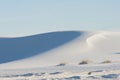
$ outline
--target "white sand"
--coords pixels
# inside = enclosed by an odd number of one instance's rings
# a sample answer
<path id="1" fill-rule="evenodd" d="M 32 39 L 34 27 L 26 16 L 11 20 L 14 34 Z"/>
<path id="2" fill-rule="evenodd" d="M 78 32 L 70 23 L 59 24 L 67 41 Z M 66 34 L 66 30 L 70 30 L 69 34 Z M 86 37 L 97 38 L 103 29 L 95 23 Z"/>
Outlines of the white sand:
<path id="1" fill-rule="evenodd" d="M 29 77 L 25 78 L 25 76 L 14 78 L 16 79 L 12 79 L 15 77 L 3 78 L 0 79 L 1 80 L 11 80 L 9 79 L 15 80 L 19 78 L 22 78 L 18 80 L 24 80 L 28 78 L 28 80 L 35 80 L 42 79 L 42 77 L 45 77 L 45 79 L 53 78 L 54 79 L 58 78 L 62 79 L 66 79 L 70 77 L 72 80 L 71 76 L 79 76 L 84 78 L 84 74 L 85 76 L 85 80 L 93 80 L 93 78 L 96 77 L 96 79 L 94 80 L 110 80 L 120 80 L 119 76 L 120 74 L 120 32 L 115 32 L 103 31 L 95 32 L 83 31 L 79 31 L 80 35 L 72 40 L 54 48 L 48 51 L 43 52 L 42 54 L 40 53 L 36 55 L 22 59 L 9 62 L 0 64 L 0 69 L 1 73 L 0 75 L 4 74 L 5 75 L 11 75 L 17 73 L 19 74 L 20 69 L 21 71 L 21 73 L 29 73 L 29 71 L 34 72 L 40 73 L 44 72 L 49 74 L 46 77 L 45 75 L 39 76 L 34 75 Z M 86 65 L 78 65 L 82 60 L 88 61 L 88 64 Z M 102 64 L 100 63 L 104 61 L 109 61 L 112 63 L 106 64 Z M 61 72 L 63 73 L 51 75 L 50 72 Z M 54 66 L 59 64 L 61 63 L 65 63 L 67 65 L 63 66 Z M 89 77 L 90 75 L 86 74 L 91 71 L 93 71 L 93 75 L 91 74 L 93 77 Z M 61 38 L 62 41 L 65 38 Z M 116 74 L 114 75 L 108 75 L 110 74 Z M 95 71 L 101 71 L 99 72 L 94 72 Z M 24 71 L 27 69 L 28 69 L 28 71 Z M 110 77 L 111 78 L 106 78 L 106 77 Z M 76 79 L 73 80 L 77 80 L 77 77 Z M 65 36 L 63 35 L 62 35 L 63 37 Z M 13 69 L 13 73 L 12 71 Z"/>

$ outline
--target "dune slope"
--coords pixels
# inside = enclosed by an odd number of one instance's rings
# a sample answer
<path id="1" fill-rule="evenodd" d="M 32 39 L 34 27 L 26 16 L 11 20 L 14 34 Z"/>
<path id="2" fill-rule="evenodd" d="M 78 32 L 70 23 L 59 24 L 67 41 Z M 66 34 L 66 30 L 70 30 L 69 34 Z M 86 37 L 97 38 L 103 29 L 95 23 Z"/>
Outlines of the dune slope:
<path id="1" fill-rule="evenodd" d="M 78 31 L 60 31 L 62 32 L 57 32 L 41 34 L 31 36 L 12 38 L 0 38 L 0 69 L 4 69 L 31 68 L 43 67 L 47 66 L 51 66 L 59 64 L 64 62 L 65 63 L 73 65 L 78 64 L 80 61 L 85 60 L 89 60 L 94 63 L 99 63 L 105 60 L 109 60 L 113 62 L 119 62 L 120 54 L 120 32 L 110 32 L 104 31 L 96 32 Z"/>

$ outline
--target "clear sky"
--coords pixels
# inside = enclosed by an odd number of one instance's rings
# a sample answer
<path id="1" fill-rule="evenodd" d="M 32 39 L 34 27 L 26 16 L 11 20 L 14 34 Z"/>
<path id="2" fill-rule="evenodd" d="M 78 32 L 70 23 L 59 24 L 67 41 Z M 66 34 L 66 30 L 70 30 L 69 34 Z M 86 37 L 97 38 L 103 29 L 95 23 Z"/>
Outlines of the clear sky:
<path id="1" fill-rule="evenodd" d="M 29 35 L 39 33 L 49 32 L 53 31 L 66 30 L 109 30 L 120 31 L 120 0 L 0 0 L 0 36 L 14 36 Z"/>

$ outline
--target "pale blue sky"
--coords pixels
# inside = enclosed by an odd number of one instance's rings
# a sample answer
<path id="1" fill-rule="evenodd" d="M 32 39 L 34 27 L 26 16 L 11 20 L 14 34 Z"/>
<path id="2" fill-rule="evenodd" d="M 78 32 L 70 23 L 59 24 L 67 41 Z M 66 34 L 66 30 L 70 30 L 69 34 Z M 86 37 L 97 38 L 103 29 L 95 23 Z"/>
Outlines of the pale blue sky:
<path id="1" fill-rule="evenodd" d="M 120 0 L 0 0 L 0 36 L 14 36 L 29 35 L 39 33 L 55 31 L 64 30 L 110 30 L 119 31 L 120 29 Z"/>

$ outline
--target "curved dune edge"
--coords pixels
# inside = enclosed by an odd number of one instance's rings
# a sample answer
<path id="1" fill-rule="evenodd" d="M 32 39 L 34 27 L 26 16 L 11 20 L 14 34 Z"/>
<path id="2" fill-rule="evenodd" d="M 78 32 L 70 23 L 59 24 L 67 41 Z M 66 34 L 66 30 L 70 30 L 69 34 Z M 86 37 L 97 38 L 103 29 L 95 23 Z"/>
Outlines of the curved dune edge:
<path id="1" fill-rule="evenodd" d="M 120 61 L 119 59 L 120 55 L 115 53 L 119 53 L 120 51 L 120 32 L 110 32 L 104 31 L 96 32 L 78 31 L 80 32 L 76 31 L 74 32 L 80 33 L 75 37 L 71 39 L 73 40 L 68 40 L 68 43 L 67 41 L 62 45 L 58 45 L 58 46 L 46 51 L 41 54 L 39 52 L 39 54 L 18 60 L 16 60 L 12 62 L 1 64 L 0 65 L 0 69 L 6 69 L 29 68 L 42 67 L 49 66 L 53 66 L 64 62 L 64 63 L 72 65 L 77 64 L 81 61 L 84 60 L 89 60 L 93 63 L 99 63 L 104 61 L 105 60 L 110 60 L 112 62 L 118 62 Z M 64 40 L 68 35 L 71 36 L 72 32 L 65 37 L 64 33 L 62 37 L 62 38 L 59 39 Z M 60 37 L 61 36 L 57 36 L 55 33 L 56 37 Z M 57 40 L 58 42 L 60 41 L 58 40 Z M 52 43 L 54 43 L 53 41 Z"/>

